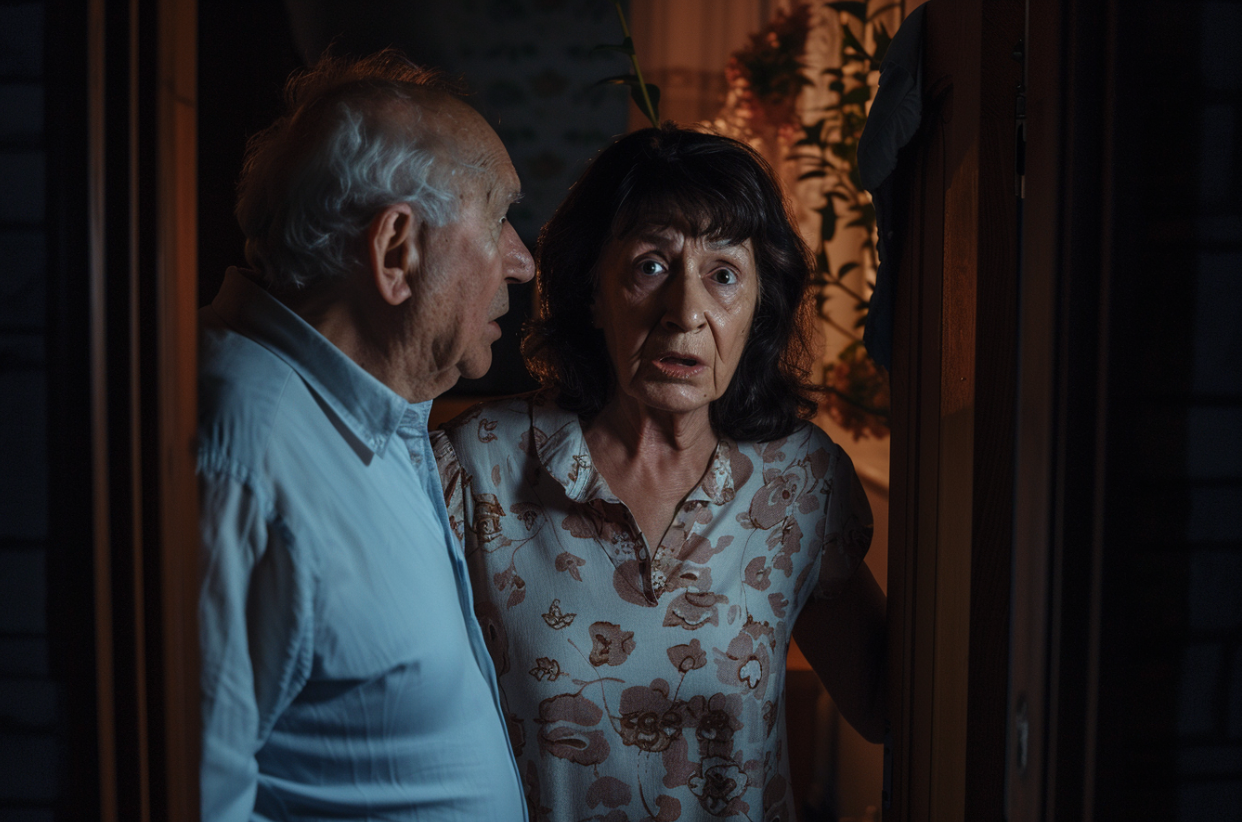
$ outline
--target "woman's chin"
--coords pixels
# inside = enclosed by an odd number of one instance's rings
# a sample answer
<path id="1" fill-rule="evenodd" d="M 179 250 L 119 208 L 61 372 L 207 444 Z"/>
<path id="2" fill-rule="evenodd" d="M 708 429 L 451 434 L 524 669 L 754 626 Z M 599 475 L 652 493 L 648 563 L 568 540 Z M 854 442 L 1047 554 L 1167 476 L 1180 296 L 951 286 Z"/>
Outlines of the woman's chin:
<path id="1" fill-rule="evenodd" d="M 648 382 L 628 385 L 623 391 L 638 405 L 647 411 L 659 414 L 690 415 L 701 413 L 705 415 L 710 405 L 717 397 L 712 393 L 700 386 L 684 382 Z"/>

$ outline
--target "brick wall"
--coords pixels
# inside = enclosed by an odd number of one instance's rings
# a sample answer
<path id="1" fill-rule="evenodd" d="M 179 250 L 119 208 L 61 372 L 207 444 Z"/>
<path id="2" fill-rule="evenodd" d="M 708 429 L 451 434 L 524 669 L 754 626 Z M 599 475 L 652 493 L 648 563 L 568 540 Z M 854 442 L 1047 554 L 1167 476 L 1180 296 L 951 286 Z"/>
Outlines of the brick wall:
<path id="1" fill-rule="evenodd" d="M 46 308 L 45 162 L 43 53 L 44 3 L 4 2 L 0 4 L 0 422 L 0 577 L 0 764 L 0 818 L 13 821 L 51 820 L 59 782 L 58 689 L 50 675 L 46 615 L 47 489 L 45 316 Z"/>

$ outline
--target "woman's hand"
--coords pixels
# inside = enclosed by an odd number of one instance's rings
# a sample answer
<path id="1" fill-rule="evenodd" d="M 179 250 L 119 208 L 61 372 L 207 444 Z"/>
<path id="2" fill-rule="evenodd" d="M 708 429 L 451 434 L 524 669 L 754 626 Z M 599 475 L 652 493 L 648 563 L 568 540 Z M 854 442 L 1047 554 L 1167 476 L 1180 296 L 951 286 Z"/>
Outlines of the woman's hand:
<path id="1" fill-rule="evenodd" d="M 793 631 L 795 640 L 844 717 L 868 742 L 879 743 L 883 741 L 886 721 L 886 598 L 864 561 L 839 595 L 828 601 L 810 600 L 800 614 Z"/>

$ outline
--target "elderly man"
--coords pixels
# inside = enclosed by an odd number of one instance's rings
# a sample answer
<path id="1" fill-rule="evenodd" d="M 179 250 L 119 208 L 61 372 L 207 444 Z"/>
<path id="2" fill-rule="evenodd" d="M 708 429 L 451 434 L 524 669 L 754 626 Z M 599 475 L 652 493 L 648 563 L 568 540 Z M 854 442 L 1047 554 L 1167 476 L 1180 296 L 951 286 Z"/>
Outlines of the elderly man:
<path id="1" fill-rule="evenodd" d="M 200 595 L 203 707 L 202 809 L 206 821 L 254 819 L 521 820 L 527 812 L 496 692 L 495 675 L 474 617 L 466 570 L 449 528 L 426 428 L 431 400 L 460 378 L 484 375 L 507 303 L 507 284 L 531 278 L 532 260 L 505 215 L 519 195 L 518 179 L 503 145 L 481 117 L 420 70 L 389 51 L 357 62 L 329 58 L 289 82 L 289 112 L 250 144 L 237 209 L 253 271 L 230 270 L 218 297 L 202 313 L 199 461 L 204 576 Z"/>

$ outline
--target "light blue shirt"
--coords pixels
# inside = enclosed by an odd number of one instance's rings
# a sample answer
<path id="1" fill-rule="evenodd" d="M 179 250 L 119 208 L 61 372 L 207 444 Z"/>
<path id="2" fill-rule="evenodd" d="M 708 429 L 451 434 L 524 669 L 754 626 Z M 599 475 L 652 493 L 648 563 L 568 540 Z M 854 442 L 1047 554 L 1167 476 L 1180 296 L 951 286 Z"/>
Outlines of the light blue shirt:
<path id="1" fill-rule="evenodd" d="M 300 318 L 234 268 L 213 304 L 201 312 L 199 460 L 203 576 L 199 605 L 203 708 L 202 805 L 204 822 L 243 820 L 524 820 L 526 809 L 497 694 L 495 673 L 474 615 L 464 558 L 450 530 L 426 427 L 430 403 L 410 404 L 368 374 Z"/>

